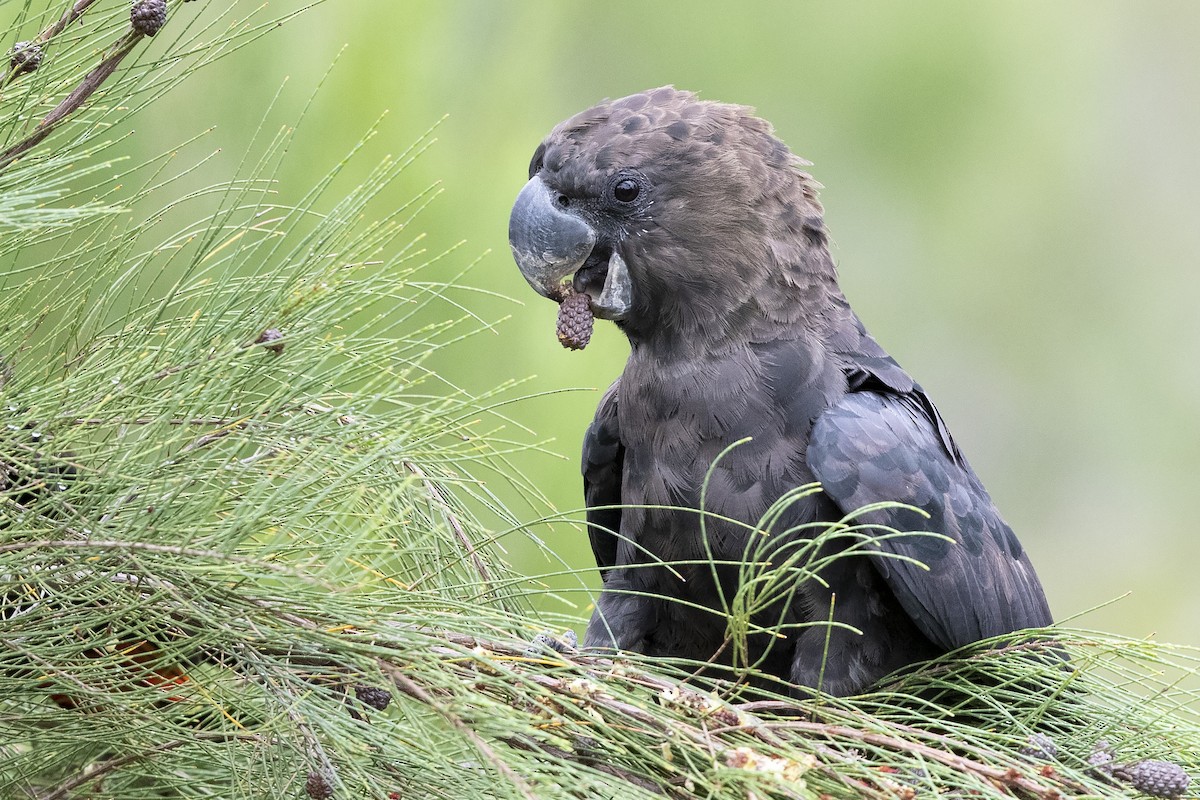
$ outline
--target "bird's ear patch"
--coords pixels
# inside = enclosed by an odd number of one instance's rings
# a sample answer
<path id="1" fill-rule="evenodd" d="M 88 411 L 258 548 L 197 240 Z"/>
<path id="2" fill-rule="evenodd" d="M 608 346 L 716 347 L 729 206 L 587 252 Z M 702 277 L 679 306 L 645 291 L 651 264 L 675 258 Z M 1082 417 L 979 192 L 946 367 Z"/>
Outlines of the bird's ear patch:
<path id="1" fill-rule="evenodd" d="M 529 179 L 534 178 L 532 177 L 542 170 L 546 148 L 544 141 L 537 148 L 534 153 L 529 166 Z"/>
<path id="2" fill-rule="evenodd" d="M 777 168 L 785 168 L 791 165 L 793 156 L 789 148 L 781 140 L 771 137 L 770 152 L 767 160 L 770 165 Z"/>
<path id="3" fill-rule="evenodd" d="M 822 216 L 816 215 L 810 215 L 804 217 L 802 224 L 802 229 L 809 242 L 814 245 L 820 245 L 825 243 L 827 239 L 827 233 Z"/>
<path id="4" fill-rule="evenodd" d="M 691 126 L 681 120 L 673 123 L 664 130 L 671 138 L 677 141 L 684 141 L 691 135 Z"/>
<path id="5" fill-rule="evenodd" d="M 553 173 L 559 172 L 563 167 L 567 160 L 569 147 L 560 142 L 546 148 L 543 153 L 543 166 L 548 169 Z"/>

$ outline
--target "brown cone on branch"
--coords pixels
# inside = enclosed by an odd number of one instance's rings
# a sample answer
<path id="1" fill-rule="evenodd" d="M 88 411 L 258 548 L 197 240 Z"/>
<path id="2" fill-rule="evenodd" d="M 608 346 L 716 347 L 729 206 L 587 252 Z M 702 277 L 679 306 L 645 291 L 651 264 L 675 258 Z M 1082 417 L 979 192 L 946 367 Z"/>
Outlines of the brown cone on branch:
<path id="1" fill-rule="evenodd" d="M 1113 776 L 1130 784 L 1134 789 L 1151 796 L 1163 798 L 1178 798 L 1186 792 L 1190 784 L 1190 778 L 1183 768 L 1174 763 L 1158 760 L 1144 760 L 1131 764 L 1115 767 L 1112 772 Z"/>
<path id="2" fill-rule="evenodd" d="M 19 74 L 32 73 L 40 67 L 44 54 L 42 47 L 35 41 L 22 41 L 15 43 L 9 52 L 9 69 Z"/>
<path id="3" fill-rule="evenodd" d="M 167 14 L 166 0 L 134 0 L 132 5 L 130 18 L 133 29 L 146 36 L 154 36 L 165 23 Z"/>
<path id="4" fill-rule="evenodd" d="M 590 307 L 590 299 L 588 294 L 568 292 L 560 303 L 558 314 L 556 331 L 557 337 L 563 347 L 573 350 L 583 350 L 589 342 L 593 331 L 594 319 Z"/>

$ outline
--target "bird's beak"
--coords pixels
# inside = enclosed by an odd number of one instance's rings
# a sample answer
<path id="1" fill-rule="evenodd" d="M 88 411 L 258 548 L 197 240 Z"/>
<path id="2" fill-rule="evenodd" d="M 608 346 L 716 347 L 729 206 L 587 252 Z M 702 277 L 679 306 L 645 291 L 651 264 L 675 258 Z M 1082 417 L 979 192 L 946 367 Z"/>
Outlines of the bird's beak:
<path id="1" fill-rule="evenodd" d="M 605 257 L 605 248 L 596 248 L 597 232 L 582 219 L 556 203 L 557 195 L 536 175 L 526 184 L 518 195 L 510 215 L 509 240 L 514 259 L 527 282 L 541 295 L 556 300 L 562 300 L 566 285 L 575 282 L 575 290 L 589 293 L 593 315 L 604 319 L 621 320 L 629 313 L 632 303 L 632 285 L 627 265 L 615 248 Z M 599 282 L 600 270 L 603 270 L 603 283 Z"/>
<path id="2" fill-rule="evenodd" d="M 510 216 L 509 233 L 510 246 L 517 265 L 528 282 L 539 294 L 552 299 L 561 299 L 564 285 L 585 262 L 596 241 L 596 232 L 577 216 L 561 208 L 556 202 L 556 197 L 539 177 L 535 175 L 518 194 Z"/>
<path id="3" fill-rule="evenodd" d="M 600 296 L 592 299 L 591 306 L 594 316 L 618 322 L 627 316 L 632 306 L 632 285 L 627 265 L 619 252 L 614 249 L 608 261 L 608 266 Z"/>

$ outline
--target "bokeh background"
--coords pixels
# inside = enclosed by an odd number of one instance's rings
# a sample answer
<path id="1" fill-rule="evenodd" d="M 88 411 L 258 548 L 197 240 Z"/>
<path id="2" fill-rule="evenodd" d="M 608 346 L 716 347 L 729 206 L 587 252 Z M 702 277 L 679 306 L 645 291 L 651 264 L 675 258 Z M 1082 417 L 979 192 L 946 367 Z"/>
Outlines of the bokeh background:
<path id="1" fill-rule="evenodd" d="M 428 0 L 326 0 L 257 43 L 217 62 L 139 115 L 126 151 L 137 159 L 217 126 L 198 146 L 222 152 L 190 180 L 206 185 L 230 177 L 265 113 L 271 127 L 296 119 L 322 75 L 330 75 L 310 108 L 280 177 L 280 198 L 300 198 L 385 110 L 389 114 L 344 183 L 363 177 L 372 159 L 402 150 L 444 115 L 433 144 L 384 201 L 398 205 L 436 181 L 444 191 L 417 221 L 430 254 L 465 243 L 426 271 L 426 279 L 448 279 L 479 258 L 463 282 L 509 298 L 470 293 L 455 296 L 495 327 L 434 356 L 431 367 L 476 394 L 513 379 L 525 381 L 506 396 L 541 395 L 509 405 L 514 440 L 550 443 L 513 460 L 557 510 L 581 505 L 577 463 L 580 439 L 601 391 L 619 373 L 627 348 L 616 329 L 603 322 L 586 353 L 563 352 L 553 336 L 555 307 L 527 289 L 507 253 L 507 216 L 536 143 L 556 122 L 596 101 L 671 82 L 715 99 L 754 105 L 796 152 L 815 163 L 846 293 L 877 338 L 931 392 L 979 474 L 1033 556 L 1059 619 L 1079 615 L 1078 626 L 1200 645 L 1200 312 L 1200 4 L 1193 2 L 1038 2 L 711 2 Z M 573 567 L 591 563 L 581 530 L 560 523 L 535 529 Z M 560 566 L 509 536 L 511 558 L 530 575 Z M 178 14 L 215 14 L 234 0 L 183 5 Z M 514 513 L 531 521 L 550 511 L 513 498 Z M 271 13 L 302 7 L 300 0 L 273 0 Z M 569 595 L 584 614 L 585 596 Z"/>

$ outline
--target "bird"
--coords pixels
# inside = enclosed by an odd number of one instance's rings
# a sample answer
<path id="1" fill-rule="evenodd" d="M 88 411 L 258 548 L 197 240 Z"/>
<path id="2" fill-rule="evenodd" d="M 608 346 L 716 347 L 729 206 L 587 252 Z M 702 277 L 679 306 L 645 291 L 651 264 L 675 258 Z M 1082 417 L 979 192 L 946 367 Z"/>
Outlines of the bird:
<path id="1" fill-rule="evenodd" d="M 582 470 L 589 542 L 603 583 L 582 642 L 586 648 L 719 664 L 800 696 L 861 694 L 885 677 L 977 641 L 1053 623 L 1043 588 L 1025 550 L 962 453 L 928 393 L 869 334 L 839 286 L 818 185 L 807 166 L 750 107 L 700 99 L 695 93 L 665 86 L 596 104 L 557 125 L 537 146 L 509 217 L 510 248 L 520 272 L 537 293 L 560 304 L 560 339 L 578 349 L 580 321 L 611 320 L 628 340 L 629 354 L 622 373 L 603 395 L 582 442 Z"/>

